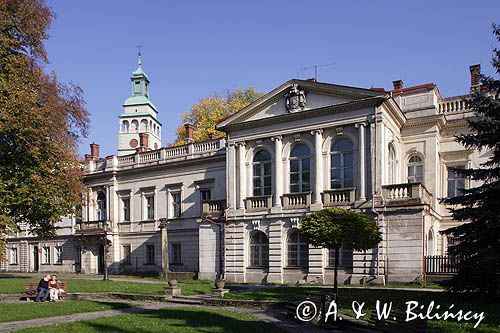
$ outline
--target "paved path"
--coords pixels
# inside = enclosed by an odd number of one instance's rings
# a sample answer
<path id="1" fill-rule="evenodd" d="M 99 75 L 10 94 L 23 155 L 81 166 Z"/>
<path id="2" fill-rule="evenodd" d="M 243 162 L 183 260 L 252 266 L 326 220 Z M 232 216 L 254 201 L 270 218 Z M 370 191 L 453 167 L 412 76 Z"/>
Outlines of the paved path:
<path id="1" fill-rule="evenodd" d="M 65 323 L 109 317 L 125 314 L 132 314 L 143 313 L 152 310 L 156 310 L 166 308 L 190 307 L 209 308 L 214 309 L 214 307 L 207 306 L 172 303 L 144 303 L 136 302 L 134 306 L 122 309 L 92 312 L 82 313 L 67 315 L 12 322 L 0 323 L 0 332 L 9 332 L 29 328 Z M 286 332 L 293 333 L 311 332 L 312 333 L 343 333 L 340 331 L 328 330 L 311 326 L 307 324 L 303 324 L 292 320 L 279 312 L 273 311 L 257 310 L 242 308 L 224 307 L 224 310 L 249 313 L 254 315 L 262 321 L 273 325 L 281 329 Z"/>

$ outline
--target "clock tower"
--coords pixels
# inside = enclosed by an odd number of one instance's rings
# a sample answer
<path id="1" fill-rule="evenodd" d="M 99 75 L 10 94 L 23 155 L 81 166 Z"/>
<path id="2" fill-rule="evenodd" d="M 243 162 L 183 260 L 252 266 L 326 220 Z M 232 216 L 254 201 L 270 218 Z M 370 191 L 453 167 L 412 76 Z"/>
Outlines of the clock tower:
<path id="1" fill-rule="evenodd" d="M 124 110 L 123 114 L 119 116 L 118 156 L 135 153 L 137 148 L 141 148 L 141 150 L 152 150 L 161 148 L 161 124 L 157 119 L 157 111 L 155 105 L 149 100 L 149 88 L 150 82 L 148 77 L 142 68 L 142 60 L 141 53 L 139 50 L 138 61 L 138 68 L 132 73 L 131 82 L 131 96 L 126 99 L 123 105 Z"/>

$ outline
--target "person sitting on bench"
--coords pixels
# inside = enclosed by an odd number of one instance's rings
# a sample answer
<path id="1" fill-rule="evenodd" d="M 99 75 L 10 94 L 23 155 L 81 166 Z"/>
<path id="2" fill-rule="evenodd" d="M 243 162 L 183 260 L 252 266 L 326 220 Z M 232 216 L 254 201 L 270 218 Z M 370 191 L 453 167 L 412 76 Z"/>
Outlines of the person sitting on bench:
<path id="1" fill-rule="evenodd" d="M 66 292 L 61 288 L 61 284 L 56 275 L 52 275 L 52 279 L 49 281 L 49 285 L 50 301 L 52 302 L 59 301 L 59 294 Z"/>
<path id="2" fill-rule="evenodd" d="M 45 275 L 43 279 L 41 279 L 38 285 L 37 290 L 37 295 L 35 301 L 36 302 L 45 302 L 47 299 L 49 295 L 49 285 L 50 275 L 48 274 L 46 275 Z"/>

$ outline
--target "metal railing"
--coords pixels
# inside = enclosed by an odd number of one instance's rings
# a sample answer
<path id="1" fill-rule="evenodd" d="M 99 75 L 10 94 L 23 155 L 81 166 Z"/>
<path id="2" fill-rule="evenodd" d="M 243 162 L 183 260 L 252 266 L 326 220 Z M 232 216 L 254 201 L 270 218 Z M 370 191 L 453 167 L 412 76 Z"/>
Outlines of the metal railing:
<path id="1" fill-rule="evenodd" d="M 430 256 L 425 256 L 425 273 L 428 274 L 438 275 L 441 274 L 456 274 L 458 271 L 458 266 L 460 262 L 458 258 L 445 255 L 434 255 Z"/>

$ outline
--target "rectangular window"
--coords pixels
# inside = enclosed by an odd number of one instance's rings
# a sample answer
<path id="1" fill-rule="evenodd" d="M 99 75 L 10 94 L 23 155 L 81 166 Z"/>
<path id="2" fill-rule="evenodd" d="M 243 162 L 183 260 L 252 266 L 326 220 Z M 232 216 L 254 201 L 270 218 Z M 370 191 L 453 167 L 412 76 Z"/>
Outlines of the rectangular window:
<path id="1" fill-rule="evenodd" d="M 181 207 L 181 194 L 180 192 L 176 192 L 171 194 L 172 200 L 172 213 L 173 211 L 172 217 L 181 217 L 182 212 Z"/>
<path id="2" fill-rule="evenodd" d="M 61 264 L 63 263 L 62 256 L 63 249 L 62 246 L 56 246 L 55 249 L 55 264 Z"/>
<path id="3" fill-rule="evenodd" d="M 465 169 L 465 166 L 461 165 L 462 166 L 451 167 L 447 167 L 447 197 L 452 198 L 461 195 L 462 191 L 465 187 L 465 179 L 464 174 L 459 169 Z"/>
<path id="4" fill-rule="evenodd" d="M 43 247 L 43 251 L 42 264 L 50 264 L 51 262 L 51 254 L 50 247 Z"/>
<path id="5" fill-rule="evenodd" d="M 146 245 L 146 259 L 145 263 L 148 264 L 155 264 L 155 246 L 153 245 Z"/>
<path id="6" fill-rule="evenodd" d="M 123 264 L 131 264 L 131 246 L 129 245 L 122 245 L 122 260 Z"/>
<path id="7" fill-rule="evenodd" d="M 146 203 L 147 219 L 150 220 L 154 220 L 154 196 L 152 195 L 148 195 L 150 196 L 146 196 Z"/>
<path id="8" fill-rule="evenodd" d="M 13 265 L 17 265 L 18 263 L 18 252 L 17 248 L 12 248 L 10 251 L 10 264 Z"/>
<path id="9" fill-rule="evenodd" d="M 182 264 L 181 245 L 180 243 L 172 243 L 171 245 L 171 249 L 170 264 Z"/>
<path id="10" fill-rule="evenodd" d="M 130 221 L 130 198 L 122 198 L 122 221 Z"/>

